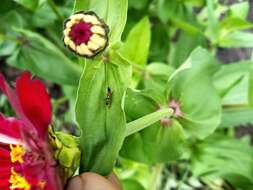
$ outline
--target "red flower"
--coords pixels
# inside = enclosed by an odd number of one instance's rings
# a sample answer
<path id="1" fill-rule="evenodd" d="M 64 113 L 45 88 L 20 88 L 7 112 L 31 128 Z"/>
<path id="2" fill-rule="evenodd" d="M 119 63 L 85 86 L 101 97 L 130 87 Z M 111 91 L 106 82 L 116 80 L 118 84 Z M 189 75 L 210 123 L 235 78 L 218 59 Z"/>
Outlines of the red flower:
<path id="1" fill-rule="evenodd" d="M 54 161 L 52 152 L 48 142 L 48 135 L 47 131 L 51 120 L 51 109 L 50 98 L 43 84 L 38 80 L 32 80 L 30 73 L 24 73 L 16 80 L 16 89 L 11 89 L 5 81 L 4 77 L 0 73 L 0 90 L 5 94 L 16 113 L 17 118 L 11 117 L 7 118 L 0 114 L 0 189 L 3 190 L 15 189 L 30 190 L 62 190 L 60 179 L 56 169 L 56 162 Z"/>

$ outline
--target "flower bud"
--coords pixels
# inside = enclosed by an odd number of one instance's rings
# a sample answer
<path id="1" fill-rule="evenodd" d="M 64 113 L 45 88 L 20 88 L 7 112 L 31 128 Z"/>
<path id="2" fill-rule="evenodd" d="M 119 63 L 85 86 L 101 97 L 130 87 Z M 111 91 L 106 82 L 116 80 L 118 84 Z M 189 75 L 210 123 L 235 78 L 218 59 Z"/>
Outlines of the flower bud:
<path id="1" fill-rule="evenodd" d="M 65 21 L 63 35 L 64 33 L 64 38 L 63 38 L 65 46 L 67 47 L 72 51 L 79 55 L 84 57 L 91 58 L 98 54 L 100 52 L 104 50 L 108 44 L 108 34 L 109 30 L 107 25 L 93 12 L 85 12 L 81 11 L 83 12 L 78 12 L 72 15 Z"/>

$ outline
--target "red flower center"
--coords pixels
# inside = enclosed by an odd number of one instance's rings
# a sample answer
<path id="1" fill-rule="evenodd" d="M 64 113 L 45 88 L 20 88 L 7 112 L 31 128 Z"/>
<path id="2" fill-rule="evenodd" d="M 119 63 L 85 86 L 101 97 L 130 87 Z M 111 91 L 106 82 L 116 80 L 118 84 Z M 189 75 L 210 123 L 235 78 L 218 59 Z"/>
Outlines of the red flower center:
<path id="1" fill-rule="evenodd" d="M 82 21 L 78 23 L 73 25 L 70 32 L 70 36 L 72 40 L 73 40 L 76 45 L 79 45 L 83 43 L 87 44 L 92 34 L 91 29 L 92 25 L 88 23 L 86 23 Z"/>

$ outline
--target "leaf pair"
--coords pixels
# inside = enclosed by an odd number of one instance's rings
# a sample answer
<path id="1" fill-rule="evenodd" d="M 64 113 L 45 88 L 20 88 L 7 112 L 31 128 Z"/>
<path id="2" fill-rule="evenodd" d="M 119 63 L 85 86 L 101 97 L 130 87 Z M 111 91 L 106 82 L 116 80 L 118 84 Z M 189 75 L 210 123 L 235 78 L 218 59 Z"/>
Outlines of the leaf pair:
<path id="1" fill-rule="evenodd" d="M 143 91 L 138 91 L 128 90 L 127 93 L 125 107 L 127 117 L 129 121 L 134 120 L 147 114 L 155 111 L 162 107 L 169 107 L 170 102 L 173 100 L 179 102 L 180 109 L 182 112 L 182 116 L 177 117 L 174 114 L 174 117 L 170 118 L 169 125 L 165 126 L 158 122 L 144 130 L 129 137 L 125 140 L 124 145 L 121 151 L 122 156 L 146 163 L 153 164 L 157 162 L 166 162 L 178 159 L 181 155 L 184 149 L 184 143 L 186 139 L 202 139 L 213 133 L 213 132 L 220 123 L 221 111 L 221 102 L 216 90 L 212 83 L 212 75 L 216 70 L 218 65 L 216 63 L 215 59 L 204 49 L 198 48 L 193 52 L 185 63 L 169 77 L 169 81 L 164 85 L 164 89 L 158 92 L 159 94 L 163 93 L 164 98 L 157 98 L 157 93 L 152 93 L 151 87 L 147 92 Z M 203 56 L 206 59 L 203 61 Z"/>

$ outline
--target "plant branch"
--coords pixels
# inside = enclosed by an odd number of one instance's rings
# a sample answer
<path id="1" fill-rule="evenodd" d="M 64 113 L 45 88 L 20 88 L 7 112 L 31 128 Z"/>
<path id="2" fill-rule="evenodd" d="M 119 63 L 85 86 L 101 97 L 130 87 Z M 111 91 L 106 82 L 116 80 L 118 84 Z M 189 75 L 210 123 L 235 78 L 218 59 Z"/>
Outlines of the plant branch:
<path id="1" fill-rule="evenodd" d="M 135 120 L 131 122 L 127 123 L 126 130 L 126 137 L 131 135 L 137 132 L 142 130 L 158 121 L 162 118 L 164 117 L 168 118 L 172 116 L 173 112 L 173 109 L 167 108 L 165 108 L 160 110 L 144 116 Z"/>

